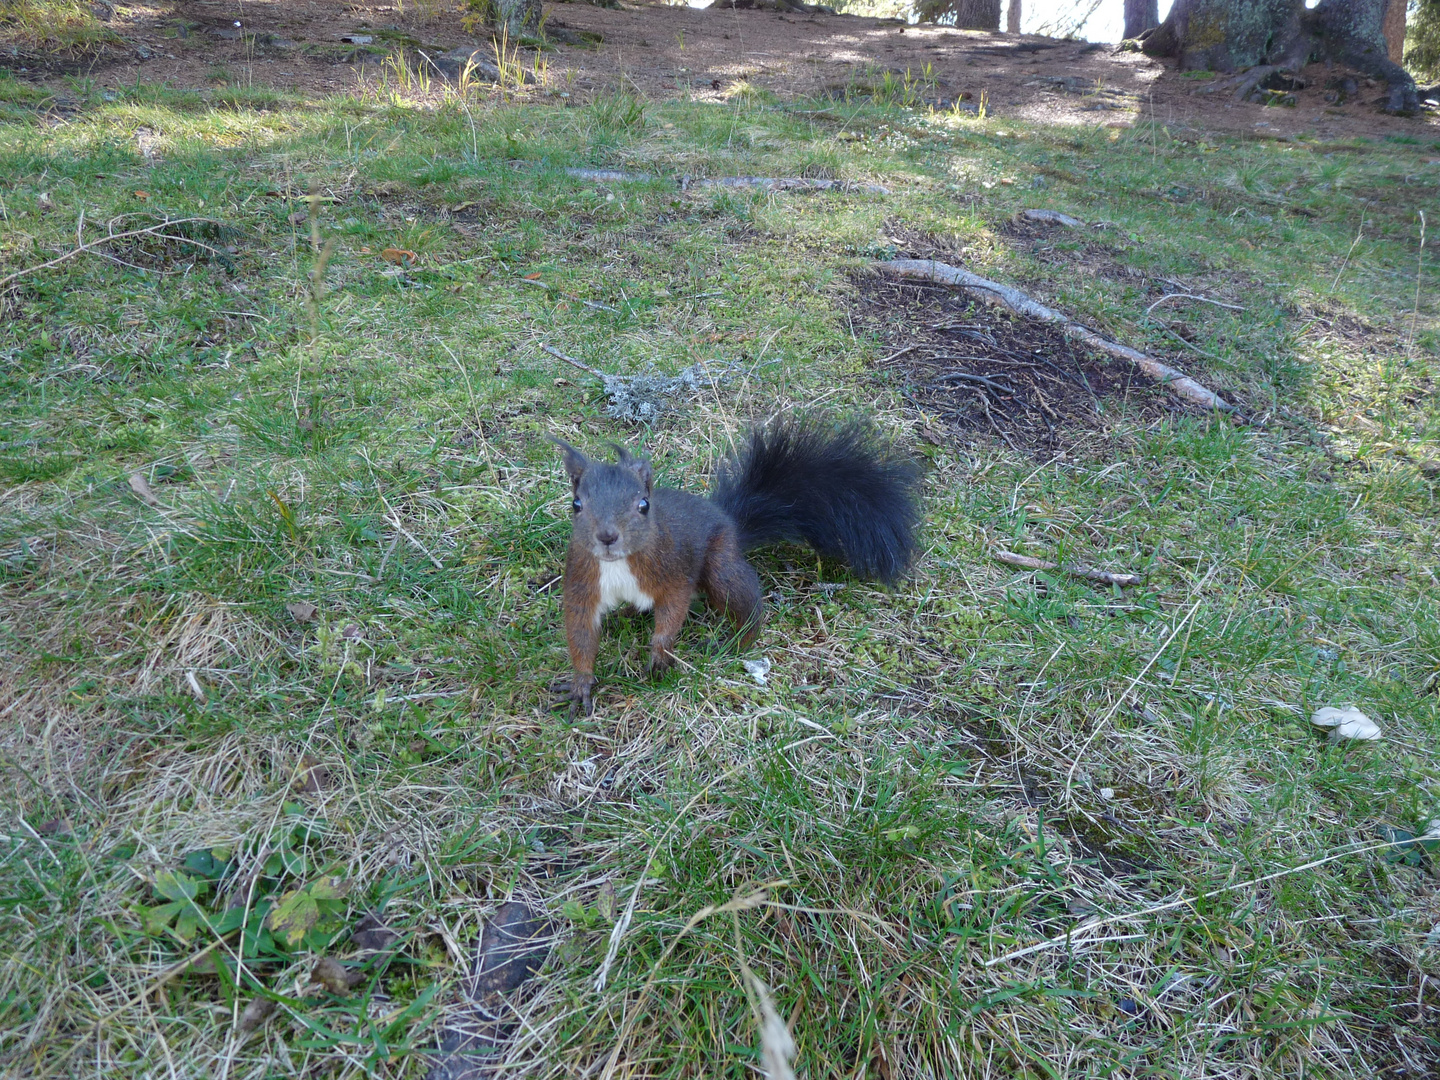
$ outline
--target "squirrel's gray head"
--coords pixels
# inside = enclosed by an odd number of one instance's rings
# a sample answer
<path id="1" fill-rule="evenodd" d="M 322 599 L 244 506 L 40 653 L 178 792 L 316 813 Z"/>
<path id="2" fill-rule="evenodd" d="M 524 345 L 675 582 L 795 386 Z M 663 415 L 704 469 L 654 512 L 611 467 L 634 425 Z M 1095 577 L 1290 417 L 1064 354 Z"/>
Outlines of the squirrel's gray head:
<path id="1" fill-rule="evenodd" d="M 623 447 L 615 446 L 619 458 L 616 464 L 592 461 L 576 448 L 557 439 L 553 439 L 563 450 L 565 467 L 572 484 L 573 540 L 602 561 L 618 560 L 646 547 L 654 529 L 650 508 L 654 470 L 647 459 L 634 457 Z"/>

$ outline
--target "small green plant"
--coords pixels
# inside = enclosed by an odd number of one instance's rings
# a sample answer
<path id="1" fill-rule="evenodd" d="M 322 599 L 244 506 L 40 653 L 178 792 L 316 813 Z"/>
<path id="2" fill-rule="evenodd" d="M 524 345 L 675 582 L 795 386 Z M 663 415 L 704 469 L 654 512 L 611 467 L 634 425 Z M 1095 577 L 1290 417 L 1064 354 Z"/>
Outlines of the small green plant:
<path id="1" fill-rule="evenodd" d="M 499 13 L 495 0 L 465 0 L 463 12 L 460 20 L 461 26 L 466 34 L 476 35 L 479 30 L 496 23 Z"/>
<path id="2" fill-rule="evenodd" d="M 179 868 L 157 871 L 151 885 L 159 904 L 136 907 L 143 933 L 186 948 L 203 932 L 208 939 L 224 939 L 243 930 L 237 955 L 248 961 L 285 958 L 285 954 L 300 947 L 323 952 L 342 928 L 349 890 L 347 882 L 327 871 L 318 856 L 318 847 L 326 832 L 325 822 L 308 816 L 302 808 L 290 803 L 248 888 L 237 874 L 250 861 L 228 848 L 199 849 L 186 855 Z"/>
<path id="3" fill-rule="evenodd" d="M 389 87 L 392 76 L 395 86 L 406 94 L 429 96 L 431 89 L 430 65 L 422 58 L 418 61 L 413 59 L 408 49 L 403 48 L 387 56 L 382 67 L 382 85 Z"/>
<path id="4" fill-rule="evenodd" d="M 588 109 L 597 127 L 614 131 L 626 130 L 643 126 L 646 119 L 646 105 L 642 99 L 626 90 L 615 93 L 602 93 L 595 96 L 588 105 Z"/>

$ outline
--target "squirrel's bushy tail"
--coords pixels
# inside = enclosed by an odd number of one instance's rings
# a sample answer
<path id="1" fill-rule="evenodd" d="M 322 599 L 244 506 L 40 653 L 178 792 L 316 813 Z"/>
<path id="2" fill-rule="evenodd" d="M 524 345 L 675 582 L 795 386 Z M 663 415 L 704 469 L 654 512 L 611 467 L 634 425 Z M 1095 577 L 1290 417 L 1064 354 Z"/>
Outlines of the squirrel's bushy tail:
<path id="1" fill-rule="evenodd" d="M 871 424 L 859 420 L 840 423 L 816 417 L 778 418 L 750 433 L 748 445 L 719 468 L 709 496 L 735 520 L 744 550 L 776 541 L 803 541 L 823 556 L 840 559 L 859 575 L 891 583 L 903 576 L 913 556 L 919 513 L 917 494 L 919 470 L 914 463 L 882 439 Z"/>

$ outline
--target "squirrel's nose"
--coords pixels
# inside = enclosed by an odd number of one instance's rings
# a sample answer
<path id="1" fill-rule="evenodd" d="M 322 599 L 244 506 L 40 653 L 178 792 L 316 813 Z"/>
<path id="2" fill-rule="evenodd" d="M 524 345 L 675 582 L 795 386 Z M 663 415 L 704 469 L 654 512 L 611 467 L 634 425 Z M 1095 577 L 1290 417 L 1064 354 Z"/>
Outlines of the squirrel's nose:
<path id="1" fill-rule="evenodd" d="M 618 532 L 611 530 L 602 530 L 596 532 L 596 538 L 599 543 L 608 547 L 616 542 L 619 538 Z"/>

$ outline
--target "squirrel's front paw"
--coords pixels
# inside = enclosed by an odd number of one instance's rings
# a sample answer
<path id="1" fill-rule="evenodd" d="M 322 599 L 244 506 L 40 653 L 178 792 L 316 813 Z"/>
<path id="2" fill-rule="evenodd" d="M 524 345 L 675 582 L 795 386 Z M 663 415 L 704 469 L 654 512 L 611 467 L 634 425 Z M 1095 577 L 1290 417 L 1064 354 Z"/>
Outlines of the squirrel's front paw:
<path id="1" fill-rule="evenodd" d="M 662 646 L 652 646 L 648 668 L 648 674 L 650 678 L 657 679 L 661 677 L 674 665 L 676 658 L 675 654 Z"/>
<path id="2" fill-rule="evenodd" d="M 550 690 L 560 698 L 556 705 L 564 705 L 568 700 L 569 710 L 572 717 L 581 712 L 587 717 L 593 715 L 594 707 L 592 693 L 597 680 L 593 675 L 585 676 L 577 674 L 569 680 L 562 680 L 552 684 Z"/>

